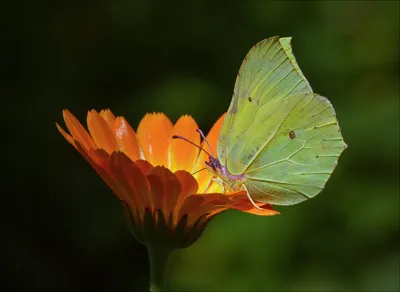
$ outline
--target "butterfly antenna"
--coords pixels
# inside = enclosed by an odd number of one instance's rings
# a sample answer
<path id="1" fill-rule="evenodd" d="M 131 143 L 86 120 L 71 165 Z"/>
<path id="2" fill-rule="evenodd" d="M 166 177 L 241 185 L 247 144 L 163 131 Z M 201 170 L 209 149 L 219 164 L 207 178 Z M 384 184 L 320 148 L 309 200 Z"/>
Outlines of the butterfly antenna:
<path id="1" fill-rule="evenodd" d="M 208 146 L 210 150 L 210 151 L 213 155 L 213 157 L 217 157 L 216 156 L 211 147 L 209 143 L 201 129 L 199 129 L 195 130 L 199 133 L 200 133 L 201 136 Z"/>
<path id="2" fill-rule="evenodd" d="M 245 185 L 243 184 L 244 189 L 246 190 L 247 196 L 250 201 L 253 205 L 255 207 L 259 210 L 264 211 L 264 209 L 260 207 L 254 202 L 249 193 Z"/>
<path id="3" fill-rule="evenodd" d="M 208 168 L 203 168 L 191 174 L 194 175 L 202 171 L 207 169 Z"/>
<path id="4" fill-rule="evenodd" d="M 192 142 L 186 138 L 182 136 L 178 135 L 173 135 L 172 138 L 175 139 L 181 139 L 189 143 L 203 151 L 209 156 L 211 156 L 209 152 L 208 152 L 204 149 L 198 145 Z"/>

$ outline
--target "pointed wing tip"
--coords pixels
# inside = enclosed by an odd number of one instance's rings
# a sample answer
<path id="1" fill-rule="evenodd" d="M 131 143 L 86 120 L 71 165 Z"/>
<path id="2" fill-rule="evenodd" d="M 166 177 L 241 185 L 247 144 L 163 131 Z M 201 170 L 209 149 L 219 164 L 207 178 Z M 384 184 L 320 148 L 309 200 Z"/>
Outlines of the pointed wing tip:
<path id="1" fill-rule="evenodd" d="M 289 37 L 285 37 L 279 38 L 281 44 L 283 43 L 287 44 L 291 44 L 292 37 L 291 36 Z"/>

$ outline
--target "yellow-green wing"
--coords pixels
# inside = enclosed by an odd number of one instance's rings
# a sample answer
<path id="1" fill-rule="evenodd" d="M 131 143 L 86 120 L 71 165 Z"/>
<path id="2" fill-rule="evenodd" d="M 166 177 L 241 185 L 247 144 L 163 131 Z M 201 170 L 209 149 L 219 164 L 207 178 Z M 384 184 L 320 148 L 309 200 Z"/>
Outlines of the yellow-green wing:
<path id="1" fill-rule="evenodd" d="M 238 174 L 242 173 L 247 165 L 247 161 L 238 160 L 231 151 L 239 142 L 243 141 L 244 135 L 255 122 L 254 118 L 257 114 L 258 109 L 263 108 L 265 109 L 265 105 L 274 102 L 282 101 L 297 93 L 313 91 L 302 73 L 293 55 L 290 43 L 291 38 L 287 38 L 271 37 L 260 42 L 251 49 L 245 58 L 238 73 L 235 85 L 233 97 L 222 127 L 218 143 L 218 157 L 222 164 L 227 165 L 230 173 Z M 263 127 L 263 124 L 258 124 L 257 127 Z M 268 139 L 268 133 L 265 133 L 265 138 Z"/>
<path id="2" fill-rule="evenodd" d="M 326 98 L 313 93 L 304 93 L 294 95 L 288 99 L 277 102 L 271 102 L 266 104 L 258 110 L 253 123 L 243 138 L 246 143 L 237 143 L 234 147 L 228 160 L 234 158 L 247 163 L 244 172 L 246 176 L 245 186 L 253 199 L 259 201 L 279 205 L 292 205 L 313 197 L 322 190 L 337 164 L 338 159 L 343 150 L 347 147 L 343 140 L 333 107 Z"/>
<path id="3" fill-rule="evenodd" d="M 275 37 L 263 41 L 252 48 L 243 62 L 236 81 L 234 95 L 220 134 L 218 145 L 218 156 L 220 161 L 232 175 L 245 174 L 245 185 L 251 197 L 258 201 L 279 205 L 292 205 L 317 195 L 323 188 L 337 164 L 338 158 L 346 146 L 341 135 L 333 107 L 326 98 L 313 93 L 308 83 L 295 60 L 290 44 L 290 38 L 280 38 Z"/>

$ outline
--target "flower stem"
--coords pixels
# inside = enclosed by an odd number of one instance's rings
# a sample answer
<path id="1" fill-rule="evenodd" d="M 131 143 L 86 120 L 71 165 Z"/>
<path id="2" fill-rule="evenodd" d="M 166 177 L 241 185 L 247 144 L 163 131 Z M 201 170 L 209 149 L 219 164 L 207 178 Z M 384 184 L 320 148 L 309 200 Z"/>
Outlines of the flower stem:
<path id="1" fill-rule="evenodd" d="M 165 284 L 165 279 L 167 264 L 170 255 L 172 250 L 164 247 L 158 246 L 148 246 L 149 257 L 150 261 L 150 291 L 155 292 L 166 291 Z"/>

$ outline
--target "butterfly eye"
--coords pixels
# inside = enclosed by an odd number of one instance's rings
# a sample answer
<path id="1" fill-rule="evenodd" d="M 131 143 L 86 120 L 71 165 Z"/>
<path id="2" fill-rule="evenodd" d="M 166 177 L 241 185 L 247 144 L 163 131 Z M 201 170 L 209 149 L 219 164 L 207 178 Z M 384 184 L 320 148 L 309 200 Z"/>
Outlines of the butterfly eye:
<path id="1" fill-rule="evenodd" d="M 216 169 L 216 167 L 213 159 L 212 158 L 211 156 L 209 161 L 205 161 L 205 164 L 215 171 Z"/>
<path id="2" fill-rule="evenodd" d="M 252 99 L 249 95 L 248 100 L 250 102 L 252 102 Z"/>
<path id="3" fill-rule="evenodd" d="M 292 130 L 289 134 L 290 139 L 294 139 L 296 136 L 295 132 L 293 131 Z"/>

